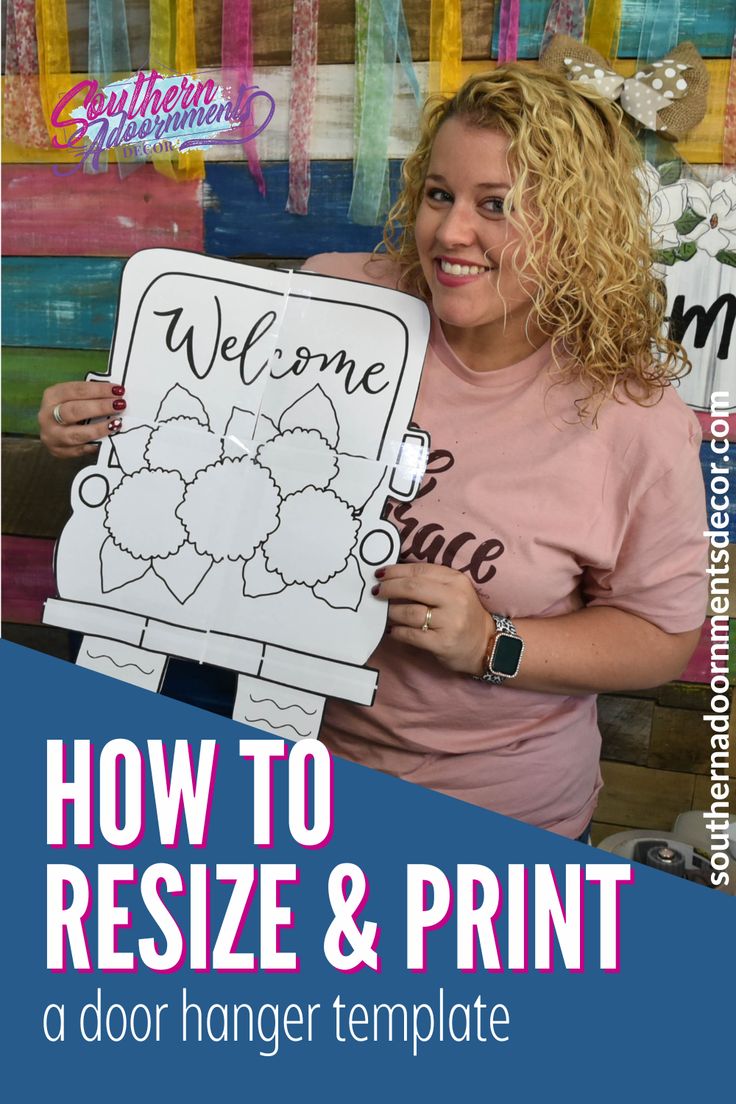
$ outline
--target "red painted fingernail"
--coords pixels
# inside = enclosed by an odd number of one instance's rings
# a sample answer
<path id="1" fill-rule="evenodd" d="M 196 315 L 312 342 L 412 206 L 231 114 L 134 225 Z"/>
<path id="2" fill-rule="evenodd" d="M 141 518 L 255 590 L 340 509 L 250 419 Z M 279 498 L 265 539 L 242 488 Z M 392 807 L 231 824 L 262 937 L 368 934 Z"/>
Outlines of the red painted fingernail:
<path id="1" fill-rule="evenodd" d="M 125 409 L 127 405 L 125 399 L 116 399 L 112 404 L 114 410 L 121 410 Z"/>
<path id="2" fill-rule="evenodd" d="M 379 578 L 383 578 L 385 574 L 385 568 L 380 568 L 375 571 L 375 577 Z"/>
<path id="3" fill-rule="evenodd" d="M 119 432 L 122 426 L 122 419 L 115 419 L 108 423 L 108 429 L 111 435 L 112 434 Z"/>
<path id="4" fill-rule="evenodd" d="M 371 592 L 374 596 L 378 594 L 380 589 L 378 585 L 376 585 L 372 587 Z"/>
<path id="5" fill-rule="evenodd" d="M 120 385 L 114 385 L 111 392 L 115 395 L 122 396 L 125 392 L 124 386 Z"/>

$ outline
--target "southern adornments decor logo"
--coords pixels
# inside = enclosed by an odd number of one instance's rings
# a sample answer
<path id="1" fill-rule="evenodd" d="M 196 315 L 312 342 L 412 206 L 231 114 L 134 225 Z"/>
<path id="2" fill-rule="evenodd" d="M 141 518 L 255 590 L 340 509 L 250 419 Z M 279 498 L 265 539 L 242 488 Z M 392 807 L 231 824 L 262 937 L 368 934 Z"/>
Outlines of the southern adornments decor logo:
<path id="1" fill-rule="evenodd" d="M 270 94 L 256 85 L 240 85 L 236 94 L 211 78 L 201 81 L 185 75 L 163 75 L 154 70 L 138 72 L 101 88 L 95 79 L 81 80 L 61 97 L 51 113 L 51 124 L 63 137 L 51 137 L 54 148 L 77 151 L 79 162 L 69 170 L 53 170 L 59 175 L 68 175 L 87 163 L 90 171 L 99 171 L 101 156 L 114 149 L 121 151 L 123 157 L 139 160 L 153 153 L 202 149 L 215 145 L 234 144 L 252 140 L 266 128 L 274 114 L 275 102 Z M 222 137 L 235 131 L 241 131 L 237 136 Z M 82 94 L 84 102 L 72 107 Z"/>

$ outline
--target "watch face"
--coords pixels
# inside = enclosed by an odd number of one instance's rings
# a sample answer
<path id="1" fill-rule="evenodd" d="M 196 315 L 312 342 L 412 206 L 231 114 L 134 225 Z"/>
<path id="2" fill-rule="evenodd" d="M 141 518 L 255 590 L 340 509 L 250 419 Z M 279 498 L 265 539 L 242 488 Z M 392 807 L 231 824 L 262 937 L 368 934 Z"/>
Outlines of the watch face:
<path id="1" fill-rule="evenodd" d="M 519 637 L 508 635 L 500 632 L 496 637 L 489 665 L 490 672 L 509 678 L 514 677 L 518 671 L 524 647 L 523 641 Z"/>

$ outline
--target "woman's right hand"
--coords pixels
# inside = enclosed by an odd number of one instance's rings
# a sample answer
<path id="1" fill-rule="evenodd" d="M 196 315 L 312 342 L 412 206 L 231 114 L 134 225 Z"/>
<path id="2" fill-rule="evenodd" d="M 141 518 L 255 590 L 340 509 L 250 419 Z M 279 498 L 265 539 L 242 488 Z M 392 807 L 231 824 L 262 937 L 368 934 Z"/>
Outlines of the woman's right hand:
<path id="1" fill-rule="evenodd" d="M 125 408 L 124 387 L 110 383 L 77 381 L 60 383 L 45 390 L 38 416 L 41 441 L 53 455 L 62 458 L 70 458 L 95 453 L 98 448 L 97 441 L 102 437 L 114 435 L 122 428 L 122 413 Z M 86 425 L 88 419 L 106 418 L 106 420 Z"/>

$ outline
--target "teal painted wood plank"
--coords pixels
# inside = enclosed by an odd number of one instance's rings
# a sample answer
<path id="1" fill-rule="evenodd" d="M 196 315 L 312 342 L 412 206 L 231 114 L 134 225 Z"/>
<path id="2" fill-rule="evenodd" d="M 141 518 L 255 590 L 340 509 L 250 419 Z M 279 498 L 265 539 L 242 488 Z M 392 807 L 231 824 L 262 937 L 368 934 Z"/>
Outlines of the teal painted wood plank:
<path id="1" fill-rule="evenodd" d="M 703 57 L 729 58 L 736 26 L 736 5 L 733 0 L 680 0 L 679 41 L 693 41 Z M 551 0 L 523 0 L 521 6 L 518 58 L 529 59 L 538 57 L 545 23 Z M 642 16 L 648 0 L 622 0 L 622 27 L 618 53 L 618 57 L 638 57 Z M 497 57 L 500 4 L 495 4 L 492 58 Z"/>
<path id="2" fill-rule="evenodd" d="M 349 220 L 348 211 L 352 186 L 352 163 L 338 161 L 313 161 L 311 172 L 312 184 L 308 216 L 287 215 L 285 207 L 288 190 L 288 163 L 269 163 L 264 168 L 267 190 L 266 198 L 259 195 L 245 165 L 238 163 L 207 164 L 205 187 L 205 252 L 219 256 L 238 257 L 256 254 L 264 256 L 306 256 L 325 251 L 370 251 L 381 238 L 381 227 L 358 226 Z M 398 183 L 399 162 L 391 163 L 392 191 Z"/>
<path id="3" fill-rule="evenodd" d="M 56 383 L 84 379 L 88 373 L 103 374 L 107 371 L 108 357 L 107 351 L 84 351 L 64 349 L 4 347 L 2 351 L 2 432 L 8 434 L 38 436 L 37 412 L 43 392 L 48 387 Z"/>
<path id="4" fill-rule="evenodd" d="M 12 346 L 46 347 L 76 349 L 107 349 L 111 343 L 117 298 L 123 262 L 117 259 L 62 257 L 4 258 L 2 265 L 3 293 L 2 315 L 4 344 Z"/>

